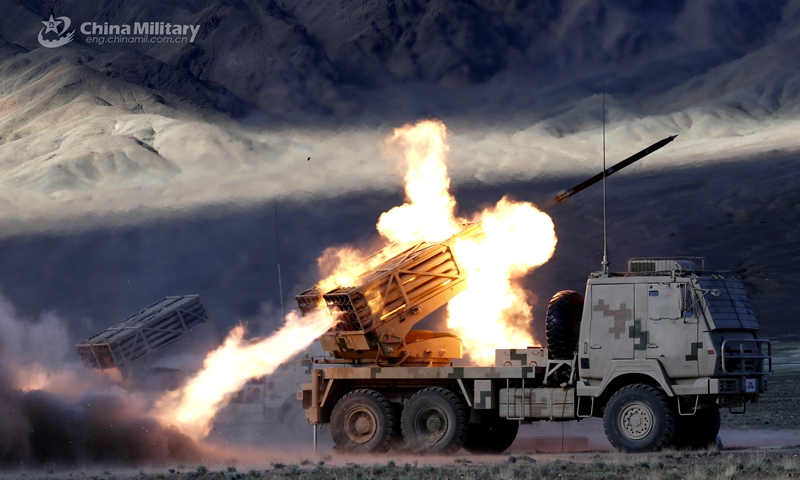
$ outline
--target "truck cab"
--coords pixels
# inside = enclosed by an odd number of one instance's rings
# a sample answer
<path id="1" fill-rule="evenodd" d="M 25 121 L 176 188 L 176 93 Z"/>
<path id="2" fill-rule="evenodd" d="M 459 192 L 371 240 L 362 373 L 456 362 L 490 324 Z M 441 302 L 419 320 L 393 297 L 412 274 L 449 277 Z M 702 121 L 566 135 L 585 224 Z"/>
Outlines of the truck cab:
<path id="1" fill-rule="evenodd" d="M 634 259 L 628 261 L 628 272 L 592 275 L 587 282 L 577 347 L 577 373 L 576 394 L 579 400 L 578 414 L 582 416 L 603 416 L 614 395 L 627 385 L 636 384 L 650 385 L 674 407 L 677 438 L 690 436 L 683 434 L 685 418 L 709 417 L 705 431 L 699 434 L 697 442 L 708 442 L 714 439 L 719 428 L 719 407 L 743 411 L 747 402 L 754 402 L 767 388 L 766 376 L 772 372 L 770 342 L 757 337 L 758 325 L 742 281 L 724 272 L 706 271 L 704 259 L 695 257 Z"/>

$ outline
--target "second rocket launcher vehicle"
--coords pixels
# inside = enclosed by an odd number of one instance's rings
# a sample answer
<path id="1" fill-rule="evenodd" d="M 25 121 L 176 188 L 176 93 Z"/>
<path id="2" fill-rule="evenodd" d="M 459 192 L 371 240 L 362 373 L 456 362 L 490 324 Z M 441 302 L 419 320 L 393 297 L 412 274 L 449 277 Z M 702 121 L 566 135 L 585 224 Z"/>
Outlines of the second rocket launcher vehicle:
<path id="1" fill-rule="evenodd" d="M 659 141 L 622 161 L 610 167 L 605 170 L 605 176 L 607 177 L 616 172 L 628 166 L 646 156 L 665 146 L 677 137 L 677 135 L 673 135 Z M 576 193 L 602 180 L 604 172 L 600 172 L 594 176 L 570 189 L 561 191 L 554 199 L 557 203 L 562 203 Z"/>

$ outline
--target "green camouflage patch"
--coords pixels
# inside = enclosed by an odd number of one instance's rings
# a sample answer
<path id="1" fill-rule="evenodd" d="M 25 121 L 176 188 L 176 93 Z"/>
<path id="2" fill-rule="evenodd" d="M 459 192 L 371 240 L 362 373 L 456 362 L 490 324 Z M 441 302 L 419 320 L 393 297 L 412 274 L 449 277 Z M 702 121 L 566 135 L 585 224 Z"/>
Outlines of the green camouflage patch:
<path id="1" fill-rule="evenodd" d="M 492 391 L 480 391 L 479 394 L 479 400 L 475 404 L 475 409 L 491 409 L 491 399 Z"/>
<path id="2" fill-rule="evenodd" d="M 447 378 L 454 378 L 458 379 L 460 378 L 464 378 L 464 368 L 462 367 L 454 367 L 452 372 L 447 374 Z"/>
<path id="3" fill-rule="evenodd" d="M 639 341 L 638 343 L 634 343 L 634 350 L 646 350 L 649 338 L 649 332 L 641 330 L 641 320 L 634 320 L 634 325 L 629 328 L 628 332 L 629 338 L 638 339 Z"/>
<path id="4" fill-rule="evenodd" d="M 527 361 L 527 354 L 524 350 L 523 353 L 517 353 L 517 349 L 512 349 L 510 350 L 510 354 L 509 356 L 510 360 L 515 360 L 519 361 L 521 365 L 526 365 Z"/>
<path id="5" fill-rule="evenodd" d="M 695 342 L 691 343 L 691 354 L 685 356 L 686 361 L 697 361 L 698 359 L 698 350 L 703 347 L 703 343 L 701 342 Z"/>

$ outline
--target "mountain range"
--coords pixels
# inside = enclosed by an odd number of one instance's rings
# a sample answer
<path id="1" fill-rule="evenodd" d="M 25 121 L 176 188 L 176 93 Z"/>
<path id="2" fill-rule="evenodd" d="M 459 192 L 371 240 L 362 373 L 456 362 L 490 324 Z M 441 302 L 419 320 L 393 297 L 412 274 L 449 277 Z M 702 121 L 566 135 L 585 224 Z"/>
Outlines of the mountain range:
<path id="1" fill-rule="evenodd" d="M 620 159 L 668 135 L 680 134 L 670 146 L 631 168 L 612 194 L 625 213 L 615 245 L 644 254 L 644 247 L 712 256 L 751 277 L 758 305 L 767 305 L 771 325 L 778 325 L 784 301 L 792 312 L 800 311 L 786 289 L 800 281 L 792 269 L 797 263 L 797 152 L 800 147 L 800 1 L 649 1 L 403 0 L 359 1 L 155 0 L 145 1 L 9 0 L 0 7 L 0 243 L 0 288 L 27 314 L 53 308 L 71 317 L 96 319 L 92 327 L 118 321 L 162 295 L 208 290 L 226 321 L 259 315 L 260 303 L 277 304 L 270 273 L 252 273 L 277 244 L 254 245 L 248 234 L 270 239 L 269 226 L 245 227 L 246 221 L 269 220 L 275 198 L 290 212 L 293 238 L 282 254 L 293 286 L 305 287 L 324 242 L 364 241 L 381 210 L 402 201 L 402 167 L 387 159 L 384 140 L 396 126 L 434 116 L 449 127 L 450 171 L 464 209 L 507 191 L 537 202 L 600 168 L 604 130 L 609 161 Z M 594 251 L 566 237 L 598 219 L 592 192 L 554 217 L 565 235 L 554 260 L 541 271 L 572 285 L 594 267 Z M 81 32 L 84 24 L 135 25 L 138 21 L 197 26 L 194 42 L 119 43 Z M 50 17 L 69 19 L 74 40 L 58 48 L 44 48 L 37 36 L 64 37 L 45 28 Z M 183 248 L 211 261 L 189 280 L 176 273 L 187 259 Z M 105 293 L 102 302 L 74 286 L 89 282 Z M 771 248 L 757 248 L 754 236 L 766 230 Z M 122 284 L 136 274 L 141 288 L 135 292 Z M 304 227 L 304 217 L 334 230 Z M 530 286 L 541 298 L 552 288 Z M 722 228 L 724 238 L 712 242 L 714 230 Z M 306 230 L 318 232 L 315 239 L 301 238 Z M 778 284 L 766 272 L 781 272 Z M 218 247 L 227 238 L 231 251 Z"/>

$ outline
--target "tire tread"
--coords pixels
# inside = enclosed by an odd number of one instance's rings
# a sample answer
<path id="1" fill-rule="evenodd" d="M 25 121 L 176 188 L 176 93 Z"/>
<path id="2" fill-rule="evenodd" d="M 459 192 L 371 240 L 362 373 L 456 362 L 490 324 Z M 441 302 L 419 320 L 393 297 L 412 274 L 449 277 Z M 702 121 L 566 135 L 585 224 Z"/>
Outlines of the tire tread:
<path id="1" fill-rule="evenodd" d="M 447 455 L 454 453 L 462 447 L 467 439 L 469 418 L 463 402 L 454 392 L 442 387 L 430 387 L 418 391 L 409 399 L 408 404 L 413 404 L 420 396 L 432 394 L 440 397 L 447 401 L 453 408 L 455 415 L 460 421 L 461 428 L 456 432 L 456 436 L 452 439 L 450 443 L 440 450 L 432 451 L 426 451 L 419 446 L 408 443 L 411 433 L 407 432 L 405 422 L 401 421 L 402 436 L 406 439 L 409 450 L 415 453 L 431 453 Z"/>
<path id="2" fill-rule="evenodd" d="M 641 394 L 651 396 L 654 401 L 658 404 L 656 405 L 664 414 L 661 419 L 662 424 L 663 423 L 659 437 L 656 442 L 644 448 L 636 449 L 629 448 L 619 442 L 614 431 L 610 429 L 608 418 L 604 414 L 604 430 L 609 441 L 617 450 L 631 453 L 657 451 L 667 447 L 672 439 L 676 425 L 675 413 L 671 405 L 661 390 L 653 386 L 645 384 L 633 384 L 623 387 L 613 394 L 608 403 L 611 404 L 617 396 L 623 395 L 629 392 L 641 392 Z M 616 422 L 616 418 L 610 420 Z"/>
<path id="3" fill-rule="evenodd" d="M 545 331 L 548 349 L 553 358 L 559 360 L 568 360 L 573 358 L 577 343 L 578 335 L 577 331 L 583 309 L 583 298 L 580 293 L 570 290 L 565 290 L 556 293 L 549 302 L 547 310 Z"/>
<path id="4" fill-rule="evenodd" d="M 366 451 L 373 453 L 385 453 L 390 449 L 392 436 L 396 430 L 396 420 L 394 410 L 390 401 L 382 394 L 374 390 L 368 389 L 358 389 L 350 392 L 340 398 L 333 410 L 331 414 L 331 434 L 338 449 L 346 450 L 355 450 L 355 448 L 347 448 L 335 440 L 342 436 L 346 437 L 345 433 L 337 428 L 338 422 L 334 422 L 334 416 L 344 414 L 337 408 L 348 400 L 354 398 L 367 398 L 373 401 L 383 413 L 386 420 L 386 432 L 378 444 Z"/>

